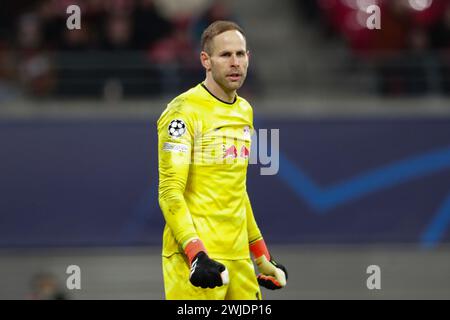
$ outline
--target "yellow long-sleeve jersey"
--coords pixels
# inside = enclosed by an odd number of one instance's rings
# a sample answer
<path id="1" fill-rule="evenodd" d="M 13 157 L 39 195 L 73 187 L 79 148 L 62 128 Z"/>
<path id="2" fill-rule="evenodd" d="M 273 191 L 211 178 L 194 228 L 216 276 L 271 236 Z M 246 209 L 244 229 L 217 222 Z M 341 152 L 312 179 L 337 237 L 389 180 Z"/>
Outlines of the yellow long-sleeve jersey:
<path id="1" fill-rule="evenodd" d="M 246 189 L 246 177 L 253 124 L 252 106 L 238 95 L 233 103 L 223 102 L 209 92 L 204 84 L 200 84 L 180 95 L 170 102 L 158 121 L 159 185 L 159 203 L 166 221 L 163 238 L 163 256 L 169 256 L 183 250 L 188 241 L 194 238 L 200 238 L 204 244 L 210 257 L 217 259 L 249 259 L 249 243 L 261 238 L 261 233 L 255 221 Z"/>

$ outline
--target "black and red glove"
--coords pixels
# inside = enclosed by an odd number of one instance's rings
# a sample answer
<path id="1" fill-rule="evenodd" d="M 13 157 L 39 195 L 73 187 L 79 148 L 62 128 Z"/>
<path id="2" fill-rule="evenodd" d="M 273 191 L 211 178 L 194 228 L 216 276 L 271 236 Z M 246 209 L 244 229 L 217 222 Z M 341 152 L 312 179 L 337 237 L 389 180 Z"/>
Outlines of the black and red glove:
<path id="1" fill-rule="evenodd" d="M 221 263 L 209 258 L 206 249 L 200 239 L 194 239 L 187 244 L 185 248 L 185 253 L 188 258 L 190 265 L 190 281 L 194 286 L 204 288 L 212 288 L 226 284 L 228 284 L 228 272 L 225 266 Z"/>
<path id="2" fill-rule="evenodd" d="M 264 287 L 271 290 L 280 289 L 287 284 L 288 273 L 285 267 L 274 260 L 269 253 L 263 238 L 250 244 L 250 250 L 254 257 L 259 273 L 257 277 L 259 284 Z"/>

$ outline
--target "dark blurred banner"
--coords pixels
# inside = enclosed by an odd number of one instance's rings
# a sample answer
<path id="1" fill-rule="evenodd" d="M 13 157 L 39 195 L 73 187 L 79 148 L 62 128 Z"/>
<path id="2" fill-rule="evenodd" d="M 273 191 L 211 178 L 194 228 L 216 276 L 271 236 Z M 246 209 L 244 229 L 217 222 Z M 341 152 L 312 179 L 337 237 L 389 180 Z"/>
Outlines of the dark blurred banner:
<path id="1" fill-rule="evenodd" d="M 249 165 L 248 189 L 256 218 L 265 237 L 271 243 L 334 244 L 417 244 L 428 248 L 450 241 L 450 119 L 428 118 L 424 119 L 362 118 L 356 119 L 260 120 L 256 122 L 259 128 L 280 129 L 279 173 L 271 176 L 260 176 L 260 164 Z M 1 120 L 0 125 L 0 247 L 145 245 L 160 244 L 164 222 L 157 200 L 157 144 L 155 119 L 128 120 Z"/>

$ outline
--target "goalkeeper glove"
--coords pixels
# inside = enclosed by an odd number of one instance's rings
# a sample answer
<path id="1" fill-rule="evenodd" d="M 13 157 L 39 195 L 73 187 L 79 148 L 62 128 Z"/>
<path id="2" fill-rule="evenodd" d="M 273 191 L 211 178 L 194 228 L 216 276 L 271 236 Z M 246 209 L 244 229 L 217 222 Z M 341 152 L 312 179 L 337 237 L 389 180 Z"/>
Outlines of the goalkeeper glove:
<path id="1" fill-rule="evenodd" d="M 204 288 L 213 288 L 217 286 L 221 286 L 229 283 L 228 271 L 224 265 L 216 261 L 209 258 L 206 252 L 206 249 L 200 239 L 194 239 L 187 244 L 185 248 L 185 252 L 190 264 L 190 281 L 194 286 Z"/>
<path id="2" fill-rule="evenodd" d="M 258 269 L 260 273 L 257 277 L 259 284 L 264 287 L 272 290 L 279 289 L 285 286 L 287 281 L 288 276 L 286 268 L 282 265 L 277 263 L 270 255 L 263 239 L 260 239 L 250 245 L 250 250 L 255 258 Z"/>

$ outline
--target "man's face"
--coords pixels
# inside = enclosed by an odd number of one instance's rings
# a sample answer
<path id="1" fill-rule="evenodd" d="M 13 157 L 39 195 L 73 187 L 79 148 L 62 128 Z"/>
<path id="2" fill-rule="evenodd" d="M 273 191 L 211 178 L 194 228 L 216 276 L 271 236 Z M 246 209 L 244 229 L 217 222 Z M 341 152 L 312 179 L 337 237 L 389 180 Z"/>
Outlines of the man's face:
<path id="1" fill-rule="evenodd" d="M 211 71 L 212 76 L 215 81 L 223 90 L 228 92 L 236 90 L 240 88 L 244 82 L 246 77 L 249 60 L 245 39 L 239 31 L 231 30 L 222 33 L 213 38 L 211 42 L 211 50 L 208 61 L 203 65 Z"/>

